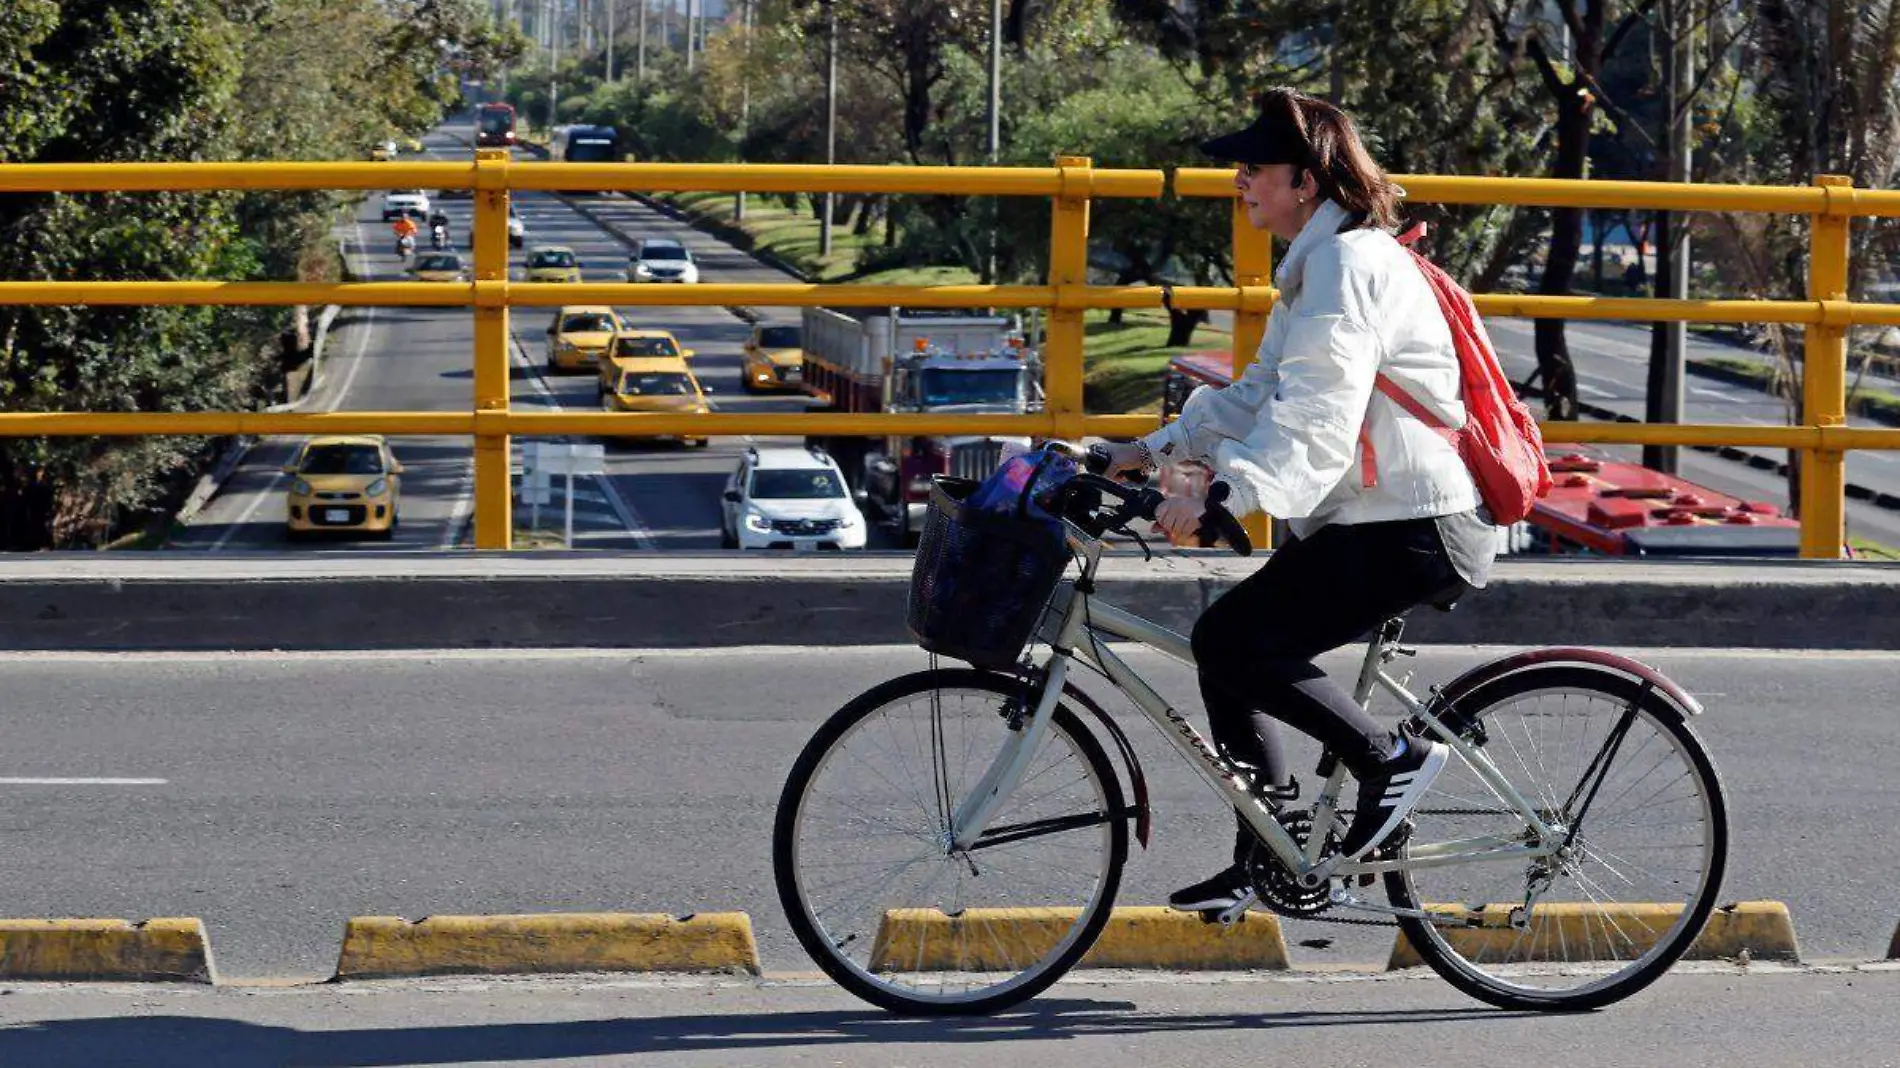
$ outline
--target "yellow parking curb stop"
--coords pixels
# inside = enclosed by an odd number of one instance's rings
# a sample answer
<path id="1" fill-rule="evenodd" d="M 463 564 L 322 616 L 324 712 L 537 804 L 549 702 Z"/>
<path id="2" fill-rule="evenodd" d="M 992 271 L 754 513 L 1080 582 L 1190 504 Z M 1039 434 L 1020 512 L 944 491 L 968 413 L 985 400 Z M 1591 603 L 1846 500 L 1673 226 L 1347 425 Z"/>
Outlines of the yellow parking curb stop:
<path id="1" fill-rule="evenodd" d="M 1481 956 L 1495 963 L 1542 962 L 1625 959 L 1648 949 L 1675 921 L 1682 911 L 1679 904 L 1633 903 L 1603 907 L 1582 903 L 1558 903 L 1537 906 L 1533 915 L 1555 925 L 1541 929 L 1529 945 L 1520 945 L 1521 936 L 1507 925 L 1512 904 L 1494 904 L 1485 906 L 1486 926 L 1471 928 L 1444 928 L 1442 934 L 1459 953 L 1469 958 Z M 1746 901 L 1717 906 L 1683 960 L 1734 958 L 1746 952 L 1751 959 L 1792 961 L 1800 959 L 1788 906 L 1778 901 Z M 1418 966 L 1424 963 L 1402 930 L 1397 936 L 1387 967 L 1389 971 Z M 1615 932 L 1613 943 L 1603 932 Z M 1426 905 L 1427 910 L 1447 907 Z"/>
<path id="2" fill-rule="evenodd" d="M 1009 969 L 1045 954 L 1072 927 L 1079 908 L 969 908 L 954 918 L 936 909 L 898 909 L 885 912 L 871 952 L 870 971 L 891 968 L 923 971 Z M 1084 968 L 1191 970 L 1288 969 L 1288 952 L 1277 917 L 1255 913 L 1230 929 L 1201 921 L 1196 915 L 1151 906 L 1115 908 L 1098 939 L 1078 965 Z M 981 928 L 977 937 L 961 937 L 969 928 Z"/>
<path id="3" fill-rule="evenodd" d="M 678 916 L 661 914 L 593 913 L 431 917 L 412 922 L 398 917 L 358 917 L 348 920 L 336 975 L 338 980 L 464 974 L 519 974 L 577 972 L 761 972 L 750 917 L 741 911 Z"/>
<path id="4" fill-rule="evenodd" d="M 0 980 L 214 982 L 213 964 L 203 924 L 198 918 L 156 918 L 136 923 L 121 919 L 0 919 Z"/>

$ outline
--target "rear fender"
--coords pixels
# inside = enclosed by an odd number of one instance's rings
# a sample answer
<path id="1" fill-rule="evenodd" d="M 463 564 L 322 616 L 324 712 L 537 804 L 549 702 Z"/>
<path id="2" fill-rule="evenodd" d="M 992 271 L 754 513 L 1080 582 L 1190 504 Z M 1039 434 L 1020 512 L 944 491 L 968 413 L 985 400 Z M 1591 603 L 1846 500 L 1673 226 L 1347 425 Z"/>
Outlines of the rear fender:
<path id="1" fill-rule="evenodd" d="M 1687 717 L 1700 715 L 1704 709 L 1696 699 L 1654 668 L 1628 657 L 1602 650 L 1583 647 L 1548 647 L 1509 654 L 1472 668 L 1437 691 L 1428 704 L 1435 715 L 1484 686 L 1501 678 L 1527 670 L 1560 665 L 1574 666 L 1607 672 L 1645 685 Z"/>

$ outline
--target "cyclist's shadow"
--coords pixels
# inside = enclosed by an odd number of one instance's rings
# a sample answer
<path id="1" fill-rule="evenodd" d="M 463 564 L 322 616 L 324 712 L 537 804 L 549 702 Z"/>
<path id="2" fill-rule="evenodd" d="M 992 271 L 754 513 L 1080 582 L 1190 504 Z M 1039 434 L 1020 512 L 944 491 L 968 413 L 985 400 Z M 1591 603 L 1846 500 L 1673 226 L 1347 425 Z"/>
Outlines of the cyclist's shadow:
<path id="1" fill-rule="evenodd" d="M 1134 1003 L 1103 1000 L 1049 999 L 990 1017 L 903 1018 L 871 1010 L 768 1012 L 580 1020 L 335 1030 L 271 1026 L 208 1016 L 154 1016 L 49 1020 L 0 1028 L 0 1063 L 10 1067 L 135 1064 L 152 1068 L 287 1065 L 323 1068 L 533 1061 L 640 1054 L 728 1053 L 877 1046 L 921 1047 L 1280 1028 L 1355 1028 L 1488 1021 L 1538 1014 L 1470 1008 L 1141 1015 Z"/>

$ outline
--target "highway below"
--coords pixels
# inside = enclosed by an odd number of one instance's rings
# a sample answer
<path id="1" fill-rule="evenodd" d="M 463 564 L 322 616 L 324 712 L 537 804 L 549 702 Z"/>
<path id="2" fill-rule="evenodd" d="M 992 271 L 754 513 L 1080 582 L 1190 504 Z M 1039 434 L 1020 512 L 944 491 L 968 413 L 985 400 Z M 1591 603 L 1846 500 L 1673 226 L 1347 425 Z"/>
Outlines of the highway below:
<path id="1" fill-rule="evenodd" d="M 320 381 L 301 411 L 389 410 L 466 411 L 472 406 L 473 316 L 466 308 L 345 308 L 329 339 Z M 711 549 L 719 546 L 719 493 L 749 439 L 725 438 L 703 449 L 631 439 L 609 443 L 605 476 L 576 479 L 576 548 Z M 538 245 L 563 245 L 575 250 L 587 281 L 624 281 L 632 238 L 669 236 L 687 245 L 700 262 L 703 281 L 776 282 L 787 276 L 630 198 L 526 192 L 513 198 L 527 229 L 525 248 L 511 251 L 512 275 L 524 278 L 526 256 Z M 337 540 L 295 547 L 307 551 L 438 550 L 470 544 L 473 446 L 467 438 L 392 438 L 392 449 L 405 466 L 401 527 L 390 542 Z M 266 439 L 253 448 L 223 490 L 172 543 L 176 549 L 206 551 L 284 548 L 285 477 L 280 470 L 294 452 L 296 439 Z M 692 364 L 716 411 L 799 411 L 806 406 L 802 394 L 748 395 L 740 385 L 741 349 L 750 326 L 719 307 L 620 308 L 629 326 L 667 329 L 696 354 Z M 522 409 L 599 410 L 593 374 L 546 375 L 545 331 L 555 309 L 517 308 L 511 313 L 513 376 L 511 404 Z M 338 230 L 358 277 L 370 280 L 406 280 L 388 225 L 379 220 L 380 195 L 364 200 L 354 221 Z M 451 218 L 452 239 L 471 264 L 472 200 L 439 200 Z M 469 151 L 460 136 L 438 131 L 425 140 L 428 158 L 459 158 Z M 556 478 L 554 503 L 540 511 L 540 529 L 560 532 L 564 487 Z M 529 525 L 530 509 L 517 504 L 517 527 Z M 777 310 L 777 321 L 796 322 L 797 310 Z"/>
<path id="2" fill-rule="evenodd" d="M 301 410 L 466 410 L 471 402 L 472 316 L 466 308 L 347 308 L 332 331 L 321 379 Z M 630 440 L 610 444 L 606 475 L 577 480 L 575 548 L 707 549 L 719 546 L 718 494 L 748 441 L 727 438 L 703 450 Z M 520 278 L 528 251 L 538 245 L 567 245 L 578 254 L 586 281 L 622 281 L 633 238 L 670 237 L 691 247 L 706 281 L 780 282 L 788 277 L 730 246 L 637 201 L 615 195 L 562 196 L 529 191 L 514 198 L 528 229 L 527 247 L 511 254 L 514 276 Z M 298 548 L 319 552 L 377 548 L 436 550 L 467 545 L 471 526 L 471 443 L 463 438 L 410 438 L 391 441 L 405 466 L 403 524 L 390 543 L 336 540 Z M 173 540 L 175 549 L 210 551 L 283 547 L 284 465 L 296 445 L 292 439 L 267 439 L 254 448 L 220 494 Z M 799 394 L 749 395 L 739 386 L 740 350 L 749 326 L 722 307 L 621 308 L 630 325 L 668 329 L 697 354 L 693 365 L 718 411 L 798 411 L 808 402 Z M 1584 402 L 1641 418 L 1649 354 L 1647 329 L 1611 323 L 1572 322 L 1568 333 Z M 593 376 L 543 374 L 544 334 L 552 309 L 514 309 L 514 406 L 593 410 L 597 405 Z M 1691 376 L 1686 381 L 1685 416 L 1692 422 L 1786 425 L 1785 404 L 1755 389 Z M 1683 476 L 1723 492 L 1788 507 L 1787 481 L 1773 471 L 1685 448 L 1680 455 Z M 381 197 L 370 197 L 339 233 L 359 277 L 390 280 L 406 278 L 378 212 Z M 1487 322 L 1513 380 L 1523 381 L 1533 368 L 1530 320 L 1497 318 Z M 1847 504 L 1848 534 L 1900 546 L 1900 512 L 1851 499 Z M 1900 453 L 1849 453 L 1849 481 L 1900 495 Z M 469 150 L 459 135 L 438 131 L 425 141 L 429 158 L 459 158 Z M 466 250 L 470 232 L 470 200 L 448 200 L 455 241 Z M 1691 338 L 1691 358 L 1745 354 L 1745 350 Z M 559 531 L 563 486 L 556 480 L 556 501 L 539 516 L 544 529 Z M 797 322 L 796 309 L 765 309 L 772 321 Z M 874 531 L 874 547 L 893 543 L 887 534 Z M 529 509 L 519 506 L 517 526 L 529 523 Z M 1635 459 L 1639 448 L 1610 450 Z"/>
<path id="3" fill-rule="evenodd" d="M 787 929 L 771 885 L 770 826 L 778 792 L 795 755 L 825 716 L 876 681 L 925 664 L 926 655 L 910 647 L 811 646 L 696 651 L 484 651 L 375 654 L 20 654 L 0 656 L 9 731 L 0 762 L 0 869 L 9 916 L 203 917 L 222 976 L 236 980 L 330 975 L 346 917 L 561 911 L 750 912 L 768 973 L 812 971 Z M 1900 846 L 1900 793 L 1877 785 L 1891 776 L 1893 667 L 1890 654 L 1776 653 L 1681 649 L 1643 655 L 1707 704 L 1698 723 L 1726 781 L 1732 816 L 1730 867 L 1720 900 L 1774 899 L 1788 902 L 1805 959 L 1865 961 L 1883 956 L 1900 914 L 1891 858 Z M 1153 848 L 1131 855 L 1120 902 L 1149 905 L 1226 862 L 1231 822 L 1153 730 L 1113 704 L 1145 762 L 1156 811 Z M 1287 933 L 1298 968 L 1379 966 L 1390 948 L 1389 931 L 1292 921 Z M 1414 688 L 1442 680 L 1497 651 L 1445 646 L 1422 651 Z M 1138 651 L 1130 660 L 1191 711 L 1198 708 L 1189 671 Z M 1322 661 L 1337 676 L 1357 666 L 1351 651 Z M 1310 784 L 1310 749 L 1294 761 Z"/>

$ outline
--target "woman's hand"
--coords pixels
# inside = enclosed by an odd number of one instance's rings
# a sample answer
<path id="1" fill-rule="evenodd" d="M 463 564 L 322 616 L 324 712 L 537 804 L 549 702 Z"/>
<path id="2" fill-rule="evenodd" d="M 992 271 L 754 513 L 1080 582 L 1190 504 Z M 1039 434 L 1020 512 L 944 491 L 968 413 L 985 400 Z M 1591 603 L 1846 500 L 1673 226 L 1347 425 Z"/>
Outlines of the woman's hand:
<path id="1" fill-rule="evenodd" d="M 1198 495 L 1184 495 L 1165 499 L 1157 510 L 1155 518 L 1155 529 L 1165 533 L 1176 544 L 1191 543 L 1200 526 L 1201 517 L 1206 510 L 1204 498 Z"/>
<path id="2" fill-rule="evenodd" d="M 1113 478 L 1129 471 L 1144 473 L 1144 451 L 1135 443 L 1104 443 L 1109 455 L 1109 464 L 1104 474 L 1108 477 Z"/>

